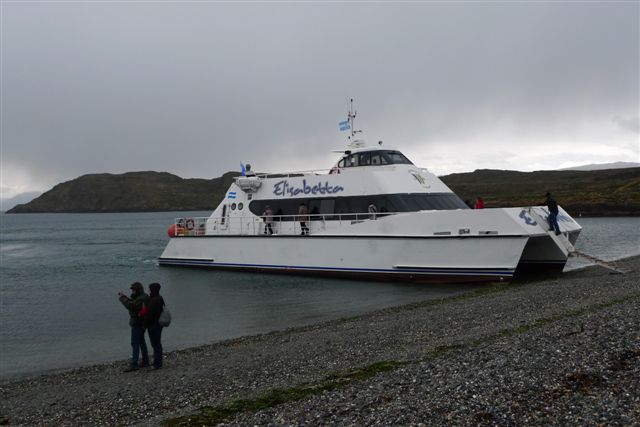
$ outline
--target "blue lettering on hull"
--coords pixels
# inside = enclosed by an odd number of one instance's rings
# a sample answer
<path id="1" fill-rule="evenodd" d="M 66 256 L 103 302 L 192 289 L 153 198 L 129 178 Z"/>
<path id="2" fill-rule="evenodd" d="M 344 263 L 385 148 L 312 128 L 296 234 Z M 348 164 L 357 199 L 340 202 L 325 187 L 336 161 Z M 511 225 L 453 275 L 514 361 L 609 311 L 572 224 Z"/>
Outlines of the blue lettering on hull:
<path id="1" fill-rule="evenodd" d="M 283 180 L 276 183 L 273 188 L 273 194 L 277 196 L 287 197 L 294 197 L 302 194 L 307 195 L 320 195 L 333 194 L 344 191 L 344 187 L 336 185 L 336 186 L 329 185 L 328 181 L 322 182 L 312 185 L 307 183 L 306 179 L 303 179 L 301 187 L 292 186 L 287 180 Z"/>

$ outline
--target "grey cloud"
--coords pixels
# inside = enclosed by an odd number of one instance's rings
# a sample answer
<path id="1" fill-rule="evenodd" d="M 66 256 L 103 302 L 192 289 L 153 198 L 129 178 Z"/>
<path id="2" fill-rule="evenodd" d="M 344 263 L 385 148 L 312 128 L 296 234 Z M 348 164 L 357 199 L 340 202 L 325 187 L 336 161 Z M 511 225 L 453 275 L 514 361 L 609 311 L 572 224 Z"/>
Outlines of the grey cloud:
<path id="1" fill-rule="evenodd" d="M 637 117 L 628 117 L 614 116 L 612 120 L 615 125 L 624 130 L 635 133 L 640 133 L 640 117 L 636 116 Z"/>
<path id="2" fill-rule="evenodd" d="M 572 132 L 584 123 L 609 122 L 615 114 L 614 124 L 625 128 L 627 117 L 638 117 L 638 3 L 617 3 L 315 3 L 47 3 L 3 3 L 2 163 L 27 169 L 36 181 L 53 183 L 87 173 L 138 170 L 165 170 L 187 177 L 214 177 L 248 160 L 259 170 L 328 167 L 335 157 L 327 151 L 341 146 L 343 137 L 336 124 L 345 117 L 347 97 L 356 97 L 360 124 L 367 138 L 420 153 L 448 144 L 454 157 L 475 140 L 488 155 L 465 159 L 466 164 L 489 168 L 504 150 L 513 150 L 523 138 L 564 139 L 577 147 L 584 142 Z M 497 131 L 510 135 L 511 146 L 502 146 L 486 137 Z"/>

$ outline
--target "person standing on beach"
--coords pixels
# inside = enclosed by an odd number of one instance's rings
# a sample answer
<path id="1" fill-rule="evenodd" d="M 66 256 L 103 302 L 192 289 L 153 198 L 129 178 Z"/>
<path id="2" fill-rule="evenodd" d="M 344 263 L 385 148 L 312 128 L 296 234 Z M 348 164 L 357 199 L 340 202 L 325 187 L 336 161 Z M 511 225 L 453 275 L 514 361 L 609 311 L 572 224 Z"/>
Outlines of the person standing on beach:
<path id="1" fill-rule="evenodd" d="M 124 371 L 129 372 L 139 369 L 138 360 L 141 352 L 142 360 L 140 367 L 149 366 L 149 357 L 144 334 L 145 330 L 144 325 L 144 320 L 141 314 L 143 308 L 149 299 L 148 295 L 144 293 L 143 285 L 139 282 L 135 282 L 130 287 L 132 294 L 128 298 L 121 290 L 119 293 L 119 300 L 129 312 L 130 319 L 129 324 L 131 328 L 131 337 L 132 355 L 129 368 Z"/>
<path id="2" fill-rule="evenodd" d="M 161 342 L 162 327 L 158 321 L 165 305 L 163 297 L 158 293 L 161 287 L 159 283 L 151 283 L 149 286 L 150 296 L 144 320 L 144 324 L 148 332 L 151 345 L 154 351 L 153 358 L 153 369 L 157 370 L 163 367 L 163 350 Z"/>
<path id="3" fill-rule="evenodd" d="M 545 193 L 546 198 L 545 203 L 549 211 L 548 221 L 549 225 L 549 231 L 555 231 L 556 236 L 557 235 L 561 234 L 557 220 L 557 217 L 559 212 L 557 203 L 555 199 L 551 196 L 550 192 Z"/>

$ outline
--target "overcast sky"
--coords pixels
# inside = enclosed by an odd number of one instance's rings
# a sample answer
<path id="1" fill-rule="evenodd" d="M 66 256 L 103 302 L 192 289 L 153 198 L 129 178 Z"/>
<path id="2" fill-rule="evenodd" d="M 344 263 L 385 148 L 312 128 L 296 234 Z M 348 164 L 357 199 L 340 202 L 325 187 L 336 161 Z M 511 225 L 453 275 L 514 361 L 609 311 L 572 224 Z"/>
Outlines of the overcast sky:
<path id="1" fill-rule="evenodd" d="M 239 167 L 240 161 L 252 163 L 256 171 L 308 170 L 331 167 L 338 155 L 330 151 L 344 147 L 345 134 L 338 131 L 338 122 L 345 119 L 349 98 L 354 97 L 358 112 L 357 127 L 363 129 L 365 140 L 399 148 L 414 162 L 439 174 L 490 168 L 530 171 L 616 161 L 639 161 L 639 39 L 639 2 L 312 2 L 17 2 L 1 1 L 2 52 L 1 195 L 5 197 L 32 190 L 46 191 L 56 184 L 89 173 L 151 170 L 172 172 L 183 177 L 212 178 Z"/>

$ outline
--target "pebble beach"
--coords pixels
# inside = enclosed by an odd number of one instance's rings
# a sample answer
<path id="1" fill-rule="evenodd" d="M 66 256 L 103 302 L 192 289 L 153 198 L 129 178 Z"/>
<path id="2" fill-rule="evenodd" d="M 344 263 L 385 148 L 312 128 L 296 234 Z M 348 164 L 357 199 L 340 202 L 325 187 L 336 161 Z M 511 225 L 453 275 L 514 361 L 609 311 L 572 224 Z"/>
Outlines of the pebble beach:
<path id="1" fill-rule="evenodd" d="M 628 272 L 618 275 L 597 265 L 550 278 L 520 281 L 509 285 L 490 285 L 462 295 L 381 310 L 354 317 L 233 340 L 167 353 L 163 370 L 123 373 L 127 360 L 0 382 L 0 425 L 102 426 L 123 425 L 468 425 L 640 425 L 640 256 L 618 261 Z"/>

